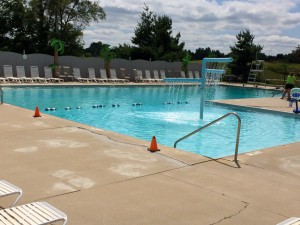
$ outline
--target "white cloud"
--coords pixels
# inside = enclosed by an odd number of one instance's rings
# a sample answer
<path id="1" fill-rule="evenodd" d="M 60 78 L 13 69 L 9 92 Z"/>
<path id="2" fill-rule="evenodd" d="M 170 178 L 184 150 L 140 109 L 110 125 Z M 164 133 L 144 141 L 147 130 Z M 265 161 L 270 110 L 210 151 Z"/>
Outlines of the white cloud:
<path id="1" fill-rule="evenodd" d="M 193 51 L 199 47 L 204 48 L 208 47 L 228 54 L 229 49 L 236 41 L 236 36 L 241 30 L 248 29 L 255 35 L 254 43 L 264 46 L 263 52 L 267 54 L 289 53 L 297 47 L 300 43 L 300 4 L 299 0 L 234 0 L 227 1 L 215 0 L 201 0 L 189 1 L 167 0 L 163 1 L 154 0 L 150 1 L 132 0 L 123 1 L 119 0 L 103 0 L 99 3 L 104 9 L 107 15 L 106 20 L 98 23 L 94 23 L 84 31 L 84 39 L 87 48 L 91 42 L 100 41 L 114 46 L 125 43 L 130 44 L 136 27 L 145 3 L 154 12 L 159 15 L 167 15 L 173 20 L 173 36 L 180 31 L 181 37 L 181 41 L 185 41 L 185 47 Z"/>

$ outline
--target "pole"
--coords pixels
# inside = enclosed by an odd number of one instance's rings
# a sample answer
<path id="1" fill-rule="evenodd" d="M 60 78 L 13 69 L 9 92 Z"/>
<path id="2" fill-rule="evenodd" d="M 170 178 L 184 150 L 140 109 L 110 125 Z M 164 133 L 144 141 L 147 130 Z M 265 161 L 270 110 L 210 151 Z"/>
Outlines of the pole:
<path id="1" fill-rule="evenodd" d="M 202 61 L 202 68 L 201 85 L 201 90 L 200 107 L 200 117 L 201 121 L 203 119 L 203 115 L 205 99 L 205 91 L 206 75 L 206 61 L 207 61 L 205 57 Z"/>

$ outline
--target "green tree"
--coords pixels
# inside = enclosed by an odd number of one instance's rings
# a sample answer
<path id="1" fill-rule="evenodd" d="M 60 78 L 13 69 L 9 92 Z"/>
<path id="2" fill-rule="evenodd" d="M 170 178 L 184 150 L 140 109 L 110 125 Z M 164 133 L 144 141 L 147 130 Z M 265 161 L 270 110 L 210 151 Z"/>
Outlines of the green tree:
<path id="1" fill-rule="evenodd" d="M 258 54 L 260 54 L 263 48 L 263 47 L 259 45 L 256 45 L 253 43 L 255 36 L 247 29 L 245 30 L 240 31 L 238 35 L 236 35 L 237 41 L 234 46 L 230 46 L 231 51 L 230 55 L 233 57 L 234 61 L 230 65 L 230 67 L 235 75 L 240 76 L 242 77 L 243 81 L 246 81 L 249 73 L 250 67 L 251 62 L 255 60 Z"/>
<path id="2" fill-rule="evenodd" d="M 85 55 L 88 56 L 96 57 L 99 56 L 100 50 L 101 49 L 106 45 L 104 44 L 100 41 L 98 42 L 92 42 L 89 47 L 85 49 Z"/>
<path id="3" fill-rule="evenodd" d="M 37 49 L 44 48 L 51 38 L 57 38 L 65 42 L 66 48 L 65 50 L 67 54 L 72 54 L 74 55 L 82 49 L 83 45 L 82 37 L 83 35 L 82 31 L 92 22 L 98 22 L 101 20 L 105 19 L 106 15 L 102 7 L 97 2 L 86 0 L 31 0 L 30 3 L 31 9 L 35 14 L 37 21 L 36 37 L 43 36 L 42 40 L 37 40 Z"/>
<path id="4" fill-rule="evenodd" d="M 201 60 L 206 57 L 212 58 L 216 58 L 223 57 L 226 55 L 222 53 L 218 50 L 213 50 L 208 47 L 207 48 L 203 49 L 205 48 L 200 48 L 196 49 L 194 54 L 190 54 L 192 55 L 192 60 Z"/>
<path id="5" fill-rule="evenodd" d="M 157 60 L 157 59 L 170 61 L 179 60 L 183 57 L 184 46 L 184 42 L 179 41 L 180 37 L 180 33 L 176 34 L 174 38 L 172 35 L 172 19 L 166 15 L 162 16 L 157 16 L 154 12 L 150 11 L 148 6 L 146 4 L 143 11 L 140 15 L 140 20 L 137 26 L 134 31 L 135 36 L 131 38 L 132 43 L 136 45 L 141 49 L 141 53 L 145 52 L 145 49 L 150 55 L 154 55 L 153 60 Z M 144 55 L 140 55 L 139 58 L 145 57 Z M 151 52 L 147 49 L 150 48 Z M 139 51 L 133 51 L 136 53 Z"/>
<path id="6" fill-rule="evenodd" d="M 156 19 L 156 15 L 151 11 L 150 11 L 148 6 L 146 5 L 145 4 L 144 10 L 140 15 L 140 22 L 138 22 L 137 26 L 134 31 L 135 35 L 131 40 L 133 44 L 137 45 L 138 47 L 149 46 L 153 46 L 154 28 L 154 24 Z"/>
<path id="7" fill-rule="evenodd" d="M 52 53 L 49 43 L 52 38 L 56 38 L 65 42 L 66 46 L 65 53 L 76 55 L 81 54 L 83 49 L 83 40 L 82 42 L 83 30 L 92 22 L 98 22 L 105 19 L 106 15 L 103 9 L 97 2 L 86 0 L 0 0 L 0 21 L 1 25 L 0 32 L 0 47 L 2 50 L 6 50 L 22 52 L 24 48 L 28 52 Z"/>
<path id="8" fill-rule="evenodd" d="M 292 53 L 288 54 L 287 58 L 289 62 L 294 63 L 300 63 L 300 45 L 298 45 L 295 50 L 292 51 Z"/>
<path id="9" fill-rule="evenodd" d="M 124 43 L 123 45 L 119 44 L 119 46 L 115 47 L 112 48 L 112 50 L 116 53 L 116 57 L 118 58 L 127 59 L 131 59 L 131 55 L 133 50 L 133 47 L 129 45 Z"/>
<path id="10" fill-rule="evenodd" d="M 32 27 L 30 22 L 32 17 L 28 11 L 27 5 L 21 0 L 1 0 L 0 3 L 0 50 L 12 51 L 22 53 L 25 47 L 30 48 Z"/>

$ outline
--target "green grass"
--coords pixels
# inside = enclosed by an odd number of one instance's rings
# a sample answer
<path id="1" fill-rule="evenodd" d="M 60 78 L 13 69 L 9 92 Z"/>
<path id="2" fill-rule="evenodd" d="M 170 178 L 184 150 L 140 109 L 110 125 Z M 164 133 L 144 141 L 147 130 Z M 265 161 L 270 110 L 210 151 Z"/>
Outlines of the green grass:
<path id="1" fill-rule="evenodd" d="M 289 73 L 292 72 L 298 74 L 298 76 L 300 72 L 300 64 L 287 63 L 281 62 L 266 62 L 265 64 L 265 68 L 264 72 L 267 83 L 278 85 L 284 85 L 285 83 L 284 79 L 286 79 Z M 298 81 L 297 81 L 296 85 L 299 85 L 300 82 Z M 299 80 L 299 76 L 298 77 L 297 79 Z"/>
<path id="2" fill-rule="evenodd" d="M 266 79 L 268 85 L 284 85 L 287 77 L 290 72 L 296 73 L 297 75 L 297 81 L 296 86 L 300 87 L 300 64 L 293 63 L 279 62 L 265 62 L 264 71 L 264 79 L 261 75 L 260 79 L 260 83 L 264 83 Z M 195 60 L 190 62 L 197 63 L 201 63 L 201 60 Z M 232 73 L 228 70 L 226 74 L 230 74 Z"/>

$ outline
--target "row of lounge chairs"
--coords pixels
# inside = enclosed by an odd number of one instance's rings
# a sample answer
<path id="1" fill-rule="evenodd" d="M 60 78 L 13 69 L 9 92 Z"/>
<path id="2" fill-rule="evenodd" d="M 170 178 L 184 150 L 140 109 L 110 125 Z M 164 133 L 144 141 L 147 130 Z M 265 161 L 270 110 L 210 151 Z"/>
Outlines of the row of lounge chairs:
<path id="1" fill-rule="evenodd" d="M 46 202 L 34 202 L 23 205 L 18 206 L 14 206 L 22 195 L 22 189 L 4 180 L 0 180 L 0 197 L 3 197 L 12 195 L 17 194 L 18 196 L 14 203 L 12 204 L 10 208 L 5 208 L 0 210 L 0 224 L 4 224 L 25 225 L 25 224 L 36 225 L 53 224 L 54 222 L 63 221 L 63 225 L 67 225 L 67 215 L 48 203 Z"/>
<path id="2" fill-rule="evenodd" d="M 136 70 L 135 73 L 136 73 L 135 76 L 136 80 L 140 82 L 162 82 L 166 75 L 164 70 L 157 71 L 159 70 L 153 70 L 153 77 L 151 77 L 151 73 L 150 70 L 145 70 L 144 73 L 144 77 L 143 75 L 143 71 L 141 70 Z M 160 72 L 160 76 L 159 78 L 159 74 Z"/>
<path id="3" fill-rule="evenodd" d="M 20 83 L 29 82 L 33 83 L 38 82 L 62 82 L 68 80 L 69 78 L 74 81 L 85 82 L 122 82 L 124 83 L 130 81 L 127 79 L 123 79 L 117 78 L 117 74 L 115 69 L 110 69 L 110 78 L 108 78 L 107 74 L 105 69 L 100 69 L 101 78 L 97 78 L 95 74 L 95 68 L 88 68 L 89 77 L 86 78 L 81 76 L 80 69 L 75 67 L 73 69 L 73 73 L 67 73 L 57 74 L 56 78 L 52 77 L 52 69 L 49 67 L 44 67 L 44 72 L 45 76 L 43 77 L 40 76 L 39 69 L 37 66 L 30 66 L 30 75 L 29 77 L 25 75 L 25 70 L 24 66 L 16 66 L 17 76 L 13 76 L 13 69 L 11 65 L 3 65 L 4 73 L 4 77 L 0 77 L 0 82 L 11 82 Z"/>
<path id="4" fill-rule="evenodd" d="M 70 80 L 74 81 L 83 82 L 111 82 L 115 83 L 119 82 L 122 83 L 129 82 L 129 79 L 127 79 L 125 69 L 120 68 L 121 76 L 124 78 L 118 78 L 117 75 L 116 69 L 110 69 L 110 77 L 108 77 L 105 69 L 100 69 L 100 77 L 96 76 L 95 68 L 88 68 L 88 77 L 82 77 L 81 75 L 80 68 L 74 67 L 71 72 L 69 67 L 65 67 L 61 68 L 61 72 L 58 73 L 56 78 L 52 77 L 52 69 L 49 67 L 44 67 L 44 77 L 40 77 L 39 67 L 35 66 L 30 66 L 30 76 L 25 76 L 25 70 L 24 66 L 16 66 L 16 76 L 13 75 L 13 69 L 11 65 L 3 65 L 4 73 L 4 77 L 0 77 L 0 82 L 9 82 L 22 83 L 29 82 L 27 83 L 46 82 L 61 82 Z M 134 69 L 134 75 L 135 81 L 142 82 L 162 82 L 166 78 L 166 74 L 164 70 L 153 70 L 151 75 L 150 70 L 140 70 Z M 195 71 L 195 77 L 192 71 L 188 71 L 188 78 L 199 78 L 199 71 Z M 181 78 L 186 78 L 185 72 L 181 70 Z"/>
<path id="5" fill-rule="evenodd" d="M 24 66 L 16 66 L 17 75 L 15 78 L 13 75 L 13 70 L 12 66 L 8 65 L 3 65 L 4 73 L 4 77 L 0 77 L 0 81 L 3 82 L 13 82 L 17 83 L 32 82 L 30 83 L 39 82 L 61 82 L 64 80 L 60 78 L 53 78 L 52 75 L 52 69 L 49 67 L 44 67 L 44 69 L 45 77 L 40 77 L 39 68 L 36 66 L 30 66 L 30 77 L 25 76 L 25 70 Z"/>

